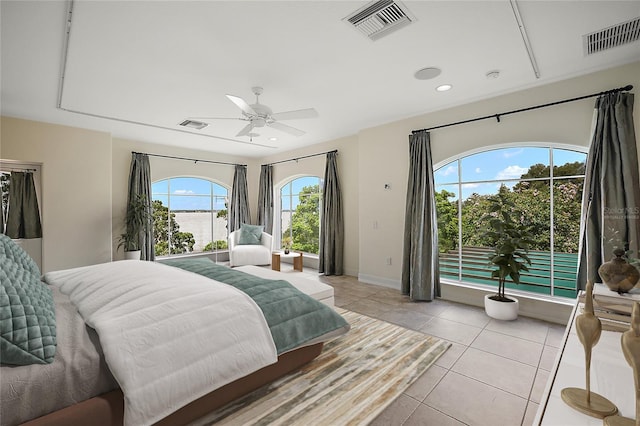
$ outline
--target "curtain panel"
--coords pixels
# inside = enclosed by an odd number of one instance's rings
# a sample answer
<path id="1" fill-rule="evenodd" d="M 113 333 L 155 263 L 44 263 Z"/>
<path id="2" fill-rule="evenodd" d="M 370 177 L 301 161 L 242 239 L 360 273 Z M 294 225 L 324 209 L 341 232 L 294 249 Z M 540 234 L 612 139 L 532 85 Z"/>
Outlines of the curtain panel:
<path id="1" fill-rule="evenodd" d="M 273 180 L 272 173 L 273 167 L 270 165 L 262 165 L 261 170 L 259 186 L 257 224 L 265 226 L 263 231 L 271 235 L 273 230 L 273 217 L 274 213 L 273 198 Z"/>
<path id="2" fill-rule="evenodd" d="M 595 103 L 595 116 L 590 149 L 588 154 L 582 202 L 582 215 L 580 232 L 577 289 L 584 289 L 587 281 L 602 282 L 597 269 L 605 262 L 611 260 L 613 249 L 618 248 L 628 249 L 634 258 L 638 258 L 640 247 L 640 178 L 638 166 L 636 141 L 633 118 L 634 94 L 617 92 L 600 96 Z"/>
<path id="3" fill-rule="evenodd" d="M 127 211 L 130 207 L 131 201 L 139 198 L 144 199 L 149 210 L 149 220 L 144 230 L 140 234 L 138 238 L 138 246 L 141 251 L 141 256 L 140 260 L 155 261 L 155 241 L 153 233 L 153 223 L 152 204 L 151 181 L 149 155 L 141 153 L 132 153 L 132 158 L 128 186 Z M 126 232 L 131 232 L 128 228 Z"/>
<path id="4" fill-rule="evenodd" d="M 409 295 L 412 300 L 419 301 L 430 301 L 440 296 L 440 282 L 438 256 L 438 241 L 437 218 L 435 200 L 434 179 L 430 146 L 430 133 L 422 131 L 409 136 L 410 152 L 410 159 L 405 216 L 405 222 L 402 267 L 401 288 L 402 294 Z"/>
<path id="5" fill-rule="evenodd" d="M 337 152 L 328 152 L 326 158 L 322 204 L 322 212 L 320 228 L 319 269 L 319 273 L 326 275 L 343 275 L 344 239 L 344 225 L 342 199 L 337 166 Z"/>
<path id="6" fill-rule="evenodd" d="M 42 229 L 38 203 L 33 176 L 32 172 L 11 172 L 9 180 L 8 210 L 7 212 L 6 235 L 14 239 L 29 239 L 42 237 Z"/>
<path id="7" fill-rule="evenodd" d="M 250 215 L 248 199 L 248 189 L 246 175 L 246 166 L 240 165 L 236 165 L 235 170 L 230 203 L 229 208 L 229 218 L 228 222 L 229 232 L 230 233 L 240 228 L 243 223 L 250 223 Z"/>

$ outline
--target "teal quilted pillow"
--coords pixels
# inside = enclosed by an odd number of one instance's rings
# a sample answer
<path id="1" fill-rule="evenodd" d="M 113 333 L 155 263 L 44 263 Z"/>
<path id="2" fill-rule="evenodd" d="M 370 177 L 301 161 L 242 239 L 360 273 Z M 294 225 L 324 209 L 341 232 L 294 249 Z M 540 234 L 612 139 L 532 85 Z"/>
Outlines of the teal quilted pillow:
<path id="1" fill-rule="evenodd" d="M 260 245 L 261 241 L 262 233 L 264 228 L 263 226 L 255 225 L 242 224 L 240 229 L 240 233 L 238 243 L 240 245 Z"/>
<path id="2" fill-rule="evenodd" d="M 0 259 L 5 257 L 14 262 L 23 269 L 27 270 L 35 275 L 39 278 L 41 274 L 36 262 L 18 245 L 10 238 L 3 234 L 0 234 Z"/>
<path id="3" fill-rule="evenodd" d="M 40 281 L 39 274 L 34 274 L 31 268 L 27 269 L 6 255 L 6 252 L 0 252 L 0 363 L 18 365 L 39 364 L 52 363 L 56 350 L 56 334 L 55 307 L 51 291 L 47 285 Z M 3 240 L 0 246 L 7 246 Z M 15 248 L 10 249 L 14 252 Z"/>

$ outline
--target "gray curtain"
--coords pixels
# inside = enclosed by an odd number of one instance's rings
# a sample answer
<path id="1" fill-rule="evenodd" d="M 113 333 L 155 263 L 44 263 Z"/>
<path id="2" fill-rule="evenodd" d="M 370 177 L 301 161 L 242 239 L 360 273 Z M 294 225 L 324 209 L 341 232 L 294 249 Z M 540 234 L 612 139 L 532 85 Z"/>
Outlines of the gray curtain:
<path id="1" fill-rule="evenodd" d="M 259 186 L 258 204 L 257 221 L 257 225 L 264 225 L 264 232 L 272 235 L 273 227 L 273 184 L 272 171 L 273 167 L 270 165 L 262 165 L 261 170 Z"/>
<path id="2" fill-rule="evenodd" d="M 240 165 L 236 165 L 235 170 L 229 209 L 229 221 L 228 219 L 229 232 L 232 232 L 240 228 L 242 223 L 250 223 L 250 215 L 248 199 L 248 194 L 246 174 L 246 166 Z"/>
<path id="3" fill-rule="evenodd" d="M 597 271 L 603 262 L 611 260 L 613 248 L 630 248 L 633 257 L 638 257 L 640 236 L 640 183 L 636 142 L 633 119 L 634 94 L 617 92 L 600 96 L 596 101 L 596 118 L 587 163 L 583 193 L 577 289 L 584 289 L 587 280 L 594 282 L 602 282 Z"/>
<path id="4" fill-rule="evenodd" d="M 127 205 L 131 202 L 129 201 L 140 196 L 145 198 L 148 204 L 149 211 L 152 212 L 152 204 L 151 183 L 149 158 L 147 154 L 139 153 L 132 153 L 132 158 L 130 170 Z M 141 260 L 155 261 L 155 242 L 153 234 L 153 225 L 152 214 L 150 214 L 150 220 L 146 231 L 139 236 L 139 245 L 141 252 Z"/>
<path id="5" fill-rule="evenodd" d="M 0 199 L 0 234 L 4 234 L 5 232 L 5 211 L 4 204 Z"/>
<path id="6" fill-rule="evenodd" d="M 344 240 L 344 226 L 341 191 L 338 177 L 337 162 L 337 152 L 328 152 L 326 158 L 326 163 L 324 179 L 320 236 L 319 259 L 319 272 L 328 275 L 343 275 Z"/>
<path id="7" fill-rule="evenodd" d="M 403 250 L 401 288 L 402 294 L 409 295 L 412 300 L 429 301 L 440 296 L 440 283 L 438 257 L 438 236 L 434 186 L 434 179 L 430 146 L 430 133 L 422 131 L 409 136 L 410 150 L 410 158 L 405 219 L 404 241 Z"/>
<path id="8" fill-rule="evenodd" d="M 33 176 L 32 172 L 11 172 L 10 176 L 9 185 L 8 207 L 6 229 L 6 235 L 14 239 L 22 238 L 27 239 L 42 237 L 42 231 L 38 204 Z"/>

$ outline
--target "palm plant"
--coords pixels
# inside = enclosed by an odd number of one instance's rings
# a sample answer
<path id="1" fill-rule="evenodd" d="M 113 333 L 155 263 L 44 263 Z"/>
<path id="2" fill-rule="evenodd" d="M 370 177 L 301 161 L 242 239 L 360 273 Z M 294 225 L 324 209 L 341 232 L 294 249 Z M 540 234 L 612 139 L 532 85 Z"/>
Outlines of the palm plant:
<path id="1" fill-rule="evenodd" d="M 519 284 L 522 271 L 529 271 L 527 265 L 531 265 L 531 261 L 527 255 L 532 240 L 527 228 L 513 219 L 515 205 L 508 198 L 506 192 L 501 190 L 496 196 L 490 198 L 490 210 L 483 218 L 487 224 L 487 229 L 484 235 L 491 242 L 494 249 L 489 255 L 489 264 L 495 267 L 491 276 L 498 279 L 498 293 L 490 298 L 501 302 L 513 302 L 513 300 L 505 296 L 505 283 L 509 277 L 514 283 Z"/>
<path id="2" fill-rule="evenodd" d="M 125 251 L 135 251 L 141 249 L 140 244 L 142 235 L 148 230 L 151 225 L 151 220 L 152 216 L 150 206 L 146 196 L 141 194 L 138 194 L 129 201 L 125 217 L 126 232 L 120 235 L 118 248 L 124 247 Z"/>

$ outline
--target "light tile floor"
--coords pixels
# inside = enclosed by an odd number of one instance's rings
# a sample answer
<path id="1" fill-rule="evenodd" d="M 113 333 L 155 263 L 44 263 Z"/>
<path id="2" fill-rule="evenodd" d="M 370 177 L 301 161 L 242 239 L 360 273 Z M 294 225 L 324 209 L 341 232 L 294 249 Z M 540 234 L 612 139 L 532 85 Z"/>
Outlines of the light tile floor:
<path id="1" fill-rule="evenodd" d="M 447 340 L 453 344 L 447 352 L 373 422 L 372 426 L 460 425 L 527 426 L 532 424 L 564 332 L 566 327 L 520 316 L 517 321 L 498 321 L 487 316 L 483 309 L 439 299 L 431 302 L 412 302 L 397 290 L 359 282 L 354 276 L 319 276 L 316 271 L 305 269 L 306 274 L 334 287 L 336 306 L 393 323 Z"/>

